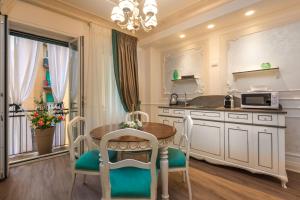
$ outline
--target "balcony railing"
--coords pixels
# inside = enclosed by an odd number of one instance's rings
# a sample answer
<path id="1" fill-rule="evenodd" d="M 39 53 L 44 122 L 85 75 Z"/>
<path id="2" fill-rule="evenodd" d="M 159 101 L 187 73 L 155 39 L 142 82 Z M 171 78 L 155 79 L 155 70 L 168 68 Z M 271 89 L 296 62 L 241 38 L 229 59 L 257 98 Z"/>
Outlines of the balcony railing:
<path id="1" fill-rule="evenodd" d="M 32 112 L 32 110 L 20 110 L 16 111 L 14 107 L 10 107 L 9 111 L 8 126 L 8 152 L 9 156 L 15 156 L 23 154 L 28 153 L 36 152 L 36 146 L 30 121 L 26 115 L 28 112 Z M 66 122 L 64 121 L 56 125 L 56 127 L 53 142 L 53 148 L 63 147 L 67 145 L 66 136 Z M 68 109 L 64 109 L 65 112 L 68 113 Z"/>

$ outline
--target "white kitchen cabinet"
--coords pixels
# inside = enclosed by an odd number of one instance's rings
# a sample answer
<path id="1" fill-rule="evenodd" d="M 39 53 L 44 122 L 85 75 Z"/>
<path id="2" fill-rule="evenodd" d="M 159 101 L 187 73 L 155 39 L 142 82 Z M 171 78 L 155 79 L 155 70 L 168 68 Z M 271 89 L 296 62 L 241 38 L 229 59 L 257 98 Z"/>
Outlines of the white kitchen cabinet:
<path id="1" fill-rule="evenodd" d="M 176 129 L 176 135 L 174 136 L 174 140 L 173 142 L 174 146 L 179 145 L 180 139 L 183 129 L 183 120 L 182 118 L 178 118 L 164 117 L 160 116 L 159 118 L 159 122 L 165 124 L 172 126 L 174 126 Z"/>
<path id="2" fill-rule="evenodd" d="M 173 126 L 178 130 L 174 140 L 174 144 L 178 145 L 183 128 L 183 116 L 188 113 L 193 119 L 194 124 L 192 132 L 191 147 L 191 156 L 200 159 L 204 159 L 211 163 L 237 167 L 256 173 L 270 175 L 281 180 L 282 187 L 286 187 L 288 180 L 285 167 L 285 113 L 267 112 L 253 112 L 249 111 L 239 112 L 234 111 L 206 110 L 171 109 L 165 108 L 159 108 L 159 122 Z"/>
<path id="3" fill-rule="evenodd" d="M 278 133 L 276 128 L 253 126 L 252 131 L 253 135 L 254 153 L 253 151 L 254 155 L 255 168 L 268 172 L 274 173 L 278 173 Z"/>
<path id="4" fill-rule="evenodd" d="M 197 154 L 201 156 L 206 156 L 218 159 L 224 160 L 224 123 L 218 122 L 206 121 L 198 120 L 194 120 L 194 123 L 192 131 L 191 148 L 191 152 L 195 154 Z"/>
<path id="5" fill-rule="evenodd" d="M 183 130 L 184 125 L 183 124 L 183 119 L 179 118 L 174 118 L 172 122 L 172 124 L 176 129 L 176 134 L 174 138 L 173 144 L 176 146 L 178 146 L 180 141 L 180 140 Z"/>
<path id="6" fill-rule="evenodd" d="M 225 126 L 225 159 L 226 161 L 245 166 L 249 166 L 248 167 L 253 165 L 252 158 L 253 147 L 251 133 L 251 126 L 238 124 L 232 124 L 226 123 Z"/>
<path id="7" fill-rule="evenodd" d="M 158 119 L 159 122 L 163 124 L 170 125 L 172 126 L 173 124 L 172 123 L 173 119 L 169 117 L 165 117 L 159 116 Z"/>

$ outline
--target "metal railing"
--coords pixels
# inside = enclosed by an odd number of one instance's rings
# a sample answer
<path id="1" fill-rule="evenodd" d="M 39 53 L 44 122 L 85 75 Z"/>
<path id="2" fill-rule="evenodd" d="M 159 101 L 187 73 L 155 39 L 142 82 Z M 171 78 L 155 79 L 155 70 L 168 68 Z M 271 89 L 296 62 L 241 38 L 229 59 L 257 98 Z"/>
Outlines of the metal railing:
<path id="1" fill-rule="evenodd" d="M 31 127 L 31 123 L 27 116 L 28 113 L 34 110 L 21 110 L 17 109 L 13 106 L 10 106 L 9 110 L 8 125 L 8 155 L 13 156 L 25 153 L 36 152 L 36 145 L 35 140 L 33 135 L 33 131 Z M 53 147 L 59 147 L 67 145 L 66 136 L 66 122 L 64 121 L 56 125 L 55 132 L 53 140 Z M 68 113 L 68 109 L 64 109 L 64 112 Z"/>

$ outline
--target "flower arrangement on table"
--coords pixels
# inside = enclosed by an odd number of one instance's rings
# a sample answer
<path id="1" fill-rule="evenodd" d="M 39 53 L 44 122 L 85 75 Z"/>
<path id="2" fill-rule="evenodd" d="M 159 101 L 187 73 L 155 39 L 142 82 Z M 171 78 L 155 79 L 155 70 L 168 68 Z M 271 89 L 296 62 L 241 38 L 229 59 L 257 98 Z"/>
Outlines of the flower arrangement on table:
<path id="1" fill-rule="evenodd" d="M 137 119 L 134 120 L 125 122 L 123 122 L 120 124 L 120 128 L 130 128 L 137 129 L 141 129 L 143 126 L 142 122 Z"/>

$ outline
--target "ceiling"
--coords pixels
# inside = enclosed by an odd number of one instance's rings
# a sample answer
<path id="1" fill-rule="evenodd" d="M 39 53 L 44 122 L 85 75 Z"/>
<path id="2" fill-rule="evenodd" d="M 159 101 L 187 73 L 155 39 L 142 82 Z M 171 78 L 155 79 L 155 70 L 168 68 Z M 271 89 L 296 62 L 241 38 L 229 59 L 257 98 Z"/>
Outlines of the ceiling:
<path id="1" fill-rule="evenodd" d="M 110 20 L 110 16 L 112 8 L 118 3 L 118 0 L 62 0 L 60 1 L 69 5 L 80 9 L 108 20 Z M 179 11 L 196 3 L 202 2 L 208 0 L 158 0 L 158 10 L 159 8 L 158 16 L 158 20 L 162 20 L 167 17 Z"/>
<path id="2" fill-rule="evenodd" d="M 190 28 L 186 28 L 182 30 L 177 29 L 171 33 L 166 36 L 154 39 L 150 42 L 152 46 L 159 48 L 168 48 L 175 44 L 180 46 L 180 43 L 184 43 L 199 37 L 199 35 L 205 36 L 215 31 L 225 29 L 228 27 L 234 28 L 236 25 L 255 22 L 258 20 L 266 19 L 271 15 L 278 14 L 282 12 L 290 11 L 291 13 L 295 12 L 299 12 L 300 8 L 299 0 L 284 0 L 286 1 L 278 0 L 263 0 L 259 2 L 227 14 L 199 24 L 194 26 Z M 256 11 L 254 15 L 250 17 L 244 16 L 245 12 L 249 10 L 254 10 Z M 217 25 L 213 30 L 207 29 L 207 25 L 211 23 Z M 185 34 L 186 38 L 182 39 L 178 38 L 180 34 Z M 155 35 L 155 34 L 148 38 L 152 39 Z M 147 38 L 143 39 L 146 40 Z"/>

